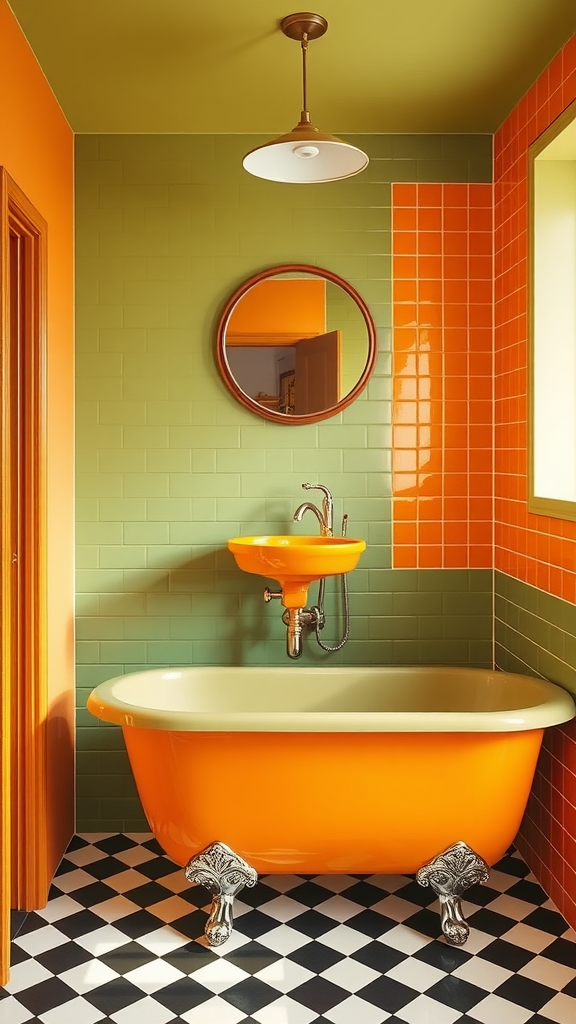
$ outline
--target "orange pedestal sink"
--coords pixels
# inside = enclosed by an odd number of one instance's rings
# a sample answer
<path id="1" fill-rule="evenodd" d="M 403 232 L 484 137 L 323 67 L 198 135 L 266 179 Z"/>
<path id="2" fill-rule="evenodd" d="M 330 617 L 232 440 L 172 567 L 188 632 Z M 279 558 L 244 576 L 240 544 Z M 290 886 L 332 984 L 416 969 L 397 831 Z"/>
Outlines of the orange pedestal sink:
<path id="1" fill-rule="evenodd" d="M 276 535 L 236 537 L 228 541 L 228 547 L 234 556 L 239 568 L 247 572 L 277 580 L 282 589 L 282 602 L 286 608 L 303 608 L 307 602 L 307 593 L 310 583 L 327 576 L 344 574 L 354 569 L 366 545 L 364 541 L 342 537 Z"/>

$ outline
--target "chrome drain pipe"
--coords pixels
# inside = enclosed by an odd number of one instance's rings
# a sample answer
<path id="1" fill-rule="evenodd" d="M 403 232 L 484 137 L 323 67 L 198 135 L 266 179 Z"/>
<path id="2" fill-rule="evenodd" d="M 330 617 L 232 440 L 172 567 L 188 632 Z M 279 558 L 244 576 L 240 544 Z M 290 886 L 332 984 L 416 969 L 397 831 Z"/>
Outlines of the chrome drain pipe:
<path id="1" fill-rule="evenodd" d="M 301 609 L 295 608 L 288 608 L 283 616 L 283 621 L 285 621 L 287 626 L 286 641 L 286 649 L 288 657 L 292 659 L 297 659 L 301 657 L 302 653 L 302 636 L 303 628 L 301 618 Z"/>
<path id="2" fill-rule="evenodd" d="M 283 623 L 287 626 L 286 641 L 286 649 L 288 657 L 295 660 L 301 657 L 302 653 L 302 637 L 304 629 L 314 628 L 317 623 L 317 609 L 293 608 L 289 608 L 284 611 L 282 618 Z"/>

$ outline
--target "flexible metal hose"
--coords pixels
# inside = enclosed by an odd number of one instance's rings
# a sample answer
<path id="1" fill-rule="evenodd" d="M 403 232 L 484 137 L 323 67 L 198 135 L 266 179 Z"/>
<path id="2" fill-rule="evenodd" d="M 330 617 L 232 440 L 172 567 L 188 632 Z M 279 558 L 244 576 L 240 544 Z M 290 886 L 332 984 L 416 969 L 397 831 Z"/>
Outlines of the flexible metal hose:
<path id="1" fill-rule="evenodd" d="M 350 635 L 350 624 L 349 601 L 347 575 L 343 574 L 340 578 L 342 581 L 342 587 L 345 627 L 344 634 L 342 638 L 336 645 L 332 646 L 325 644 L 320 637 L 320 630 L 325 621 L 324 613 L 325 577 L 320 580 L 318 595 L 318 613 L 316 617 L 316 623 L 315 630 L 317 643 L 325 652 L 332 653 L 338 651 L 347 643 Z M 345 513 L 342 520 L 342 526 L 341 535 L 345 538 L 347 531 L 348 517 Z"/>

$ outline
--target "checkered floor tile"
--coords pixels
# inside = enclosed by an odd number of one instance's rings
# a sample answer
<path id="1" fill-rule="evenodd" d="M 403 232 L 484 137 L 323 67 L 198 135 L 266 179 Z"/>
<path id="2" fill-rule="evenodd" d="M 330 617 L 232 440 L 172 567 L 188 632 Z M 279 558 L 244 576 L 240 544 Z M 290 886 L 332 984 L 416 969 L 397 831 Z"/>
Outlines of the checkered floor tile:
<path id="1" fill-rule="evenodd" d="M 484 1024 L 573 1024 L 576 1020 L 576 937 L 514 851 L 492 869 L 488 884 L 471 889 L 463 907 L 472 930 L 465 947 L 451 947 L 442 939 L 435 895 L 406 876 L 264 876 L 254 889 L 244 889 L 235 903 L 235 930 L 225 946 L 210 949 L 203 936 L 209 899 L 205 889 L 190 885 L 149 834 L 75 836 L 54 880 L 45 910 L 13 916 L 12 970 L 9 985 L 0 991 L 0 1023 L 17 1024 L 38 1020 L 46 1024 L 92 1024 L 107 1019 L 119 1024 L 244 1024 L 250 1020 L 265 1024 L 382 1024 L 453 1024 L 466 1021 Z"/>

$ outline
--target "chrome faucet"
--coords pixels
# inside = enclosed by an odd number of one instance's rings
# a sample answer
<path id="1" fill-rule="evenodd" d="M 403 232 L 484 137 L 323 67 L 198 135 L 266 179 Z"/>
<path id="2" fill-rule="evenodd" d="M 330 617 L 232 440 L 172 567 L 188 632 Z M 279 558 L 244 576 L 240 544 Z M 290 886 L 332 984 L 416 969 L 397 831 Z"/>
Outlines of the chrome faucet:
<path id="1" fill-rule="evenodd" d="M 322 485 L 317 485 L 310 483 L 303 483 L 302 488 L 308 490 L 313 489 L 317 489 L 323 492 L 322 505 L 322 511 L 314 504 L 308 501 L 301 504 L 295 512 L 293 517 L 295 521 L 301 521 L 305 512 L 312 511 L 318 520 L 320 525 L 321 536 L 326 537 L 333 537 L 333 501 L 331 493 L 328 488 Z"/>
<path id="2" fill-rule="evenodd" d="M 347 582 L 345 573 L 341 578 L 345 620 L 345 632 L 340 642 L 333 646 L 329 646 L 323 643 L 319 635 L 325 624 L 324 605 L 324 592 L 325 578 L 320 579 L 317 604 L 311 608 L 297 607 L 286 607 L 281 619 L 287 628 L 286 641 L 287 655 L 292 659 L 298 659 L 302 654 L 302 636 L 305 629 L 315 629 L 318 645 L 325 651 L 332 652 L 340 650 L 348 640 L 350 633 L 350 623 Z M 323 538 L 333 538 L 333 498 L 328 488 L 322 485 L 307 482 L 302 484 L 304 490 L 320 490 L 323 496 L 321 509 L 312 502 L 306 501 L 297 508 L 293 516 L 294 521 L 301 521 L 307 511 L 313 512 L 320 525 L 320 531 Z M 283 592 L 272 592 L 266 587 L 264 598 L 266 602 L 283 598 Z M 342 521 L 342 540 L 346 538 L 348 516 L 344 515 Z"/>

